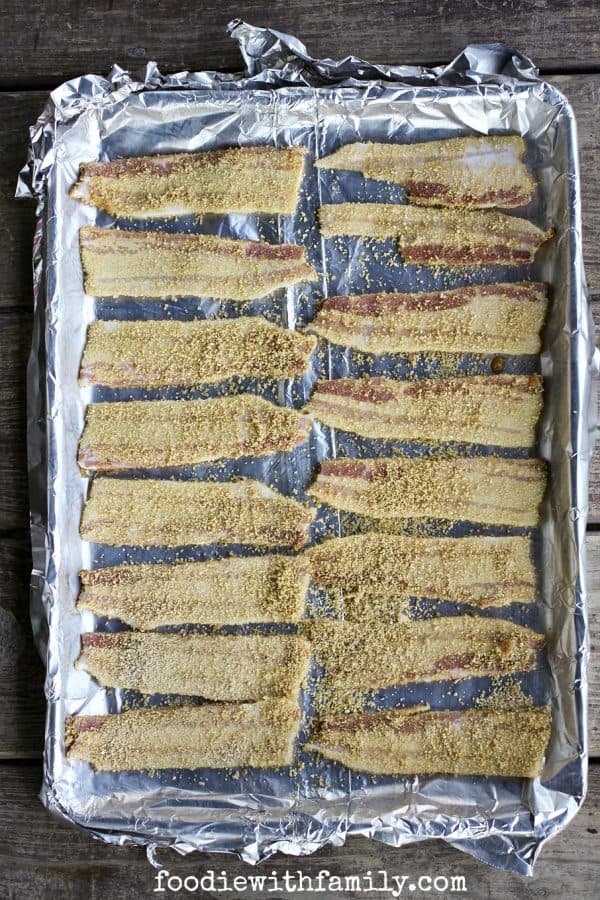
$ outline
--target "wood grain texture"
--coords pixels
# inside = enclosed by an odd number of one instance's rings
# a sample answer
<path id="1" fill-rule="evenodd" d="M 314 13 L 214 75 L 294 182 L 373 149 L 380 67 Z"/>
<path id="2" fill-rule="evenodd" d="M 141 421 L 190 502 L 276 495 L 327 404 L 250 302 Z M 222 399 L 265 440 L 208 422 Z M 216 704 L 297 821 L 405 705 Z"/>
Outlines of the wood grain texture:
<path id="1" fill-rule="evenodd" d="M 54 0 L 41 4 L 26 0 L 18 5 L 2 0 L 0 10 L 4 31 L 0 76 L 5 85 L 31 86 L 90 72 L 105 73 L 113 61 L 139 72 L 147 59 L 157 60 L 165 71 L 206 68 L 239 69 L 241 60 L 236 45 L 225 32 L 227 22 L 237 16 L 259 25 L 266 25 L 298 35 L 312 55 L 342 57 L 352 53 L 377 62 L 430 63 L 451 60 L 467 43 L 500 39 L 533 57 L 539 65 L 565 71 L 577 70 L 583 61 L 590 65 L 600 62 L 600 42 L 597 26 L 597 8 L 593 0 L 553 0 L 552 4 L 538 0 L 460 4 L 427 0 L 417 5 L 409 0 L 345 0 L 333 0 L 325 5 L 318 0 L 300 0 L 221 3 L 210 0 L 199 5 L 189 0 L 176 4 L 163 0 L 82 3 Z"/>
<path id="2" fill-rule="evenodd" d="M 25 378 L 31 338 L 31 315 L 24 310 L 5 310 L 0 313 L 0 406 L 1 414 L 0 441 L 0 529 L 22 528 L 28 524 L 27 467 L 25 442 L 26 428 L 26 389 Z"/>
<path id="3" fill-rule="evenodd" d="M 580 171 L 582 199 L 584 260 L 589 289 L 592 294 L 600 294 L 600 131 L 598 127 L 598 119 L 600 115 L 600 75 L 582 75 L 580 76 L 556 76 L 549 79 L 553 85 L 565 95 L 571 104 L 576 115 L 580 155 Z"/>
<path id="4" fill-rule="evenodd" d="M 33 641 L 29 613 L 29 598 L 28 594 L 31 566 L 31 557 L 28 532 L 24 530 L 2 535 L 0 543 L 0 759 L 39 757 L 42 750 L 45 712 L 43 692 L 43 668 Z"/>
<path id="5" fill-rule="evenodd" d="M 17 174 L 26 157 L 27 129 L 41 111 L 46 96 L 43 92 L 0 94 L 0 120 L 6 124 L 0 135 L 0 285 L 0 308 L 31 307 L 31 241 L 34 215 L 33 202 L 12 200 Z M 30 321 L 27 317 L 10 315 L 0 330 L 0 357 L 8 373 L 1 381 L 0 395 L 8 414 L 0 439 L 0 484 L 5 488 L 0 495 L 0 527 L 18 527 L 26 521 L 27 508 L 25 483 L 24 448 L 24 368 L 14 370 L 14 360 L 18 356 L 23 367 L 29 342 Z M 591 292 L 600 292 L 600 133 L 596 126 L 600 105 L 600 75 L 578 75 L 552 79 L 570 99 L 578 116 L 582 158 L 582 180 L 584 196 L 585 242 L 586 269 Z M 590 500 L 590 521 L 600 522 L 600 454 L 596 454 L 592 470 Z"/>
<path id="6" fill-rule="evenodd" d="M 600 524 L 600 441 L 597 433 L 597 441 L 594 453 L 591 461 L 589 477 L 589 516 L 588 520 L 590 524 L 595 525 Z M 592 302 L 592 313 L 597 330 L 600 325 L 600 300 Z M 599 390 L 597 398 L 599 413 L 600 411 L 600 392 Z M 600 414 L 597 419 L 600 421 Z M 598 335 L 596 340 L 598 344 Z"/>
<path id="7" fill-rule="evenodd" d="M 588 608 L 591 652 L 590 657 L 588 695 L 589 709 L 588 716 L 590 757 L 600 757 L 600 532 L 589 532 L 586 543 L 587 563 L 586 568 L 587 576 Z"/>
<path id="8" fill-rule="evenodd" d="M 226 870 L 229 877 L 277 873 L 280 877 L 287 870 L 296 878 L 298 871 L 314 878 L 321 869 L 342 877 L 386 870 L 389 877 L 407 875 L 410 882 L 421 876 L 465 876 L 466 893 L 442 895 L 513 900 L 564 897 L 569 889 L 580 900 L 593 900 L 597 895 L 597 869 L 599 861 L 600 767 L 592 769 L 587 802 L 571 824 L 543 849 L 534 878 L 526 880 L 486 866 L 440 842 L 428 842 L 396 849 L 362 838 L 350 838 L 344 847 L 326 848 L 308 857 L 296 859 L 279 855 L 256 869 L 229 856 L 197 854 L 182 858 L 170 850 L 158 854 L 163 867 L 173 875 L 201 877 L 211 870 Z M 155 896 L 156 877 L 141 848 L 118 848 L 95 841 L 83 831 L 51 818 L 37 799 L 42 774 L 38 766 L 17 767 L 4 764 L 0 781 L 0 882 L 5 897 L 20 899 L 51 896 L 53 900 L 86 900 L 91 897 L 125 900 Z M 319 894 L 326 897 L 359 900 L 366 895 L 351 889 L 340 893 Z M 185 891 L 176 894 L 166 893 L 158 896 L 187 896 L 216 897 L 222 895 L 210 890 L 189 894 Z M 262 895 L 243 889 L 227 896 L 254 898 Z M 310 900 L 315 894 L 302 889 L 292 894 L 300 900 Z M 262 894 L 276 899 L 291 896 L 286 891 Z"/>
<path id="9" fill-rule="evenodd" d="M 29 343 L 30 317 L 22 312 L 14 311 L 5 311 L 0 318 L 0 358 L 3 362 L 0 371 L 0 401 L 2 405 L 4 418 L 0 436 L 0 528 L 24 527 L 27 521 L 26 474 L 24 437 L 24 383 L 25 361 Z M 600 708 L 600 674 L 593 676 L 591 703 L 594 722 L 591 733 L 592 752 L 600 755 L 600 726 L 598 722 L 598 712 Z M 596 522 L 600 520 L 600 457 L 596 453 L 592 470 L 591 501 L 591 519 Z M 23 748 L 23 753 L 28 754 L 39 744 L 41 714 L 38 706 L 37 722 L 29 723 L 29 713 L 25 711 L 25 721 L 21 728 L 23 733 L 32 735 Z M 19 740 L 3 745 L 2 731 L 0 729 L 0 754 L 11 755 L 19 749 Z M 590 565 L 594 565 L 594 560 L 598 560 L 597 567 L 600 572 L 600 545 L 594 543 L 590 552 Z M 599 606 L 598 619 L 592 623 L 600 630 L 600 585 L 593 595 L 593 602 Z M 23 713 L 20 703 L 14 716 L 20 717 Z M 10 733 L 13 726 L 8 720 L 6 734 Z M 593 657 L 594 673 L 598 670 L 599 665 Z M 12 686 L 7 694 L 15 696 L 14 690 Z"/>
<path id="10" fill-rule="evenodd" d="M 46 92 L 33 92 L 22 94 L 0 93 L 0 120 L 3 124 L 0 134 L 0 309 L 17 305 L 31 308 L 32 298 L 31 254 L 34 223 L 34 201 L 14 200 L 17 177 L 19 171 L 26 161 L 29 128 L 41 112 L 46 99 Z"/>
<path id="11" fill-rule="evenodd" d="M 0 119 L 4 124 L 0 139 L 0 308 L 18 305 L 31 306 L 31 245 L 34 221 L 34 202 L 14 199 L 14 190 L 18 173 L 26 158 L 29 127 L 41 112 L 46 99 L 46 92 L 35 91 L 16 93 L 0 93 Z M 553 76 L 550 81 L 566 95 L 573 107 L 578 121 L 582 188 L 584 255 L 588 285 L 592 294 L 600 294 L 600 132 L 597 127 L 600 110 L 600 75 Z"/>
<path id="12" fill-rule="evenodd" d="M 25 531 L 3 536 L 0 545 L 0 708 L 5 712 L 0 718 L 0 757 L 17 757 L 38 756 L 42 745 L 44 710 L 42 690 L 43 676 L 41 664 L 33 647 L 30 629 L 27 591 L 31 564 L 28 535 Z M 600 757 L 600 624 L 600 533 L 589 533 L 587 544 L 587 562 L 590 629 L 592 651 L 589 680 L 589 740 L 591 757 Z"/>
<path id="13" fill-rule="evenodd" d="M 600 40 L 596 2 L 528 0 L 460 4 L 382 0 L 321 3 L 316 0 L 223 4 L 184 2 L 176 6 L 164 0 L 76 3 L 65 0 L 15 4 L 0 0 L 3 28 L 0 87 L 52 86 L 87 71 L 106 73 L 113 60 L 141 74 L 147 59 L 156 59 L 164 71 L 194 68 L 239 69 L 241 60 L 235 43 L 225 35 L 225 23 L 236 15 L 298 34 L 313 55 L 341 56 L 352 52 L 381 63 L 448 61 L 469 42 L 497 36 L 532 56 L 544 69 L 571 73 L 600 65 Z M 41 111 L 47 92 L 0 93 L 0 339 L 0 530 L 0 549 L 0 894 L 13 898 L 122 898 L 154 896 L 153 872 L 141 850 L 115 848 L 91 840 L 87 834 L 52 819 L 36 800 L 42 776 L 38 764 L 11 765 L 9 758 L 40 757 L 44 714 L 41 664 L 32 643 L 28 614 L 29 549 L 27 531 L 24 392 L 25 363 L 30 340 L 32 203 L 13 200 L 16 177 L 26 157 L 27 129 Z M 535 878 L 528 882 L 486 867 L 440 843 L 395 850 L 359 838 L 341 848 L 327 849 L 300 861 L 280 856 L 262 869 L 316 874 L 321 868 L 343 876 L 386 868 L 390 874 L 465 874 L 469 897 L 562 897 L 569 890 L 585 900 L 596 896 L 600 821 L 600 766 L 592 766 L 588 801 L 571 826 L 542 852 Z M 600 133 L 597 126 L 600 109 L 600 74 L 563 74 L 550 79 L 569 99 L 577 115 L 580 139 L 586 273 L 592 293 L 600 294 Z M 600 666 L 596 647 L 600 642 L 600 534 L 591 533 L 588 540 L 588 579 L 592 652 L 590 676 L 590 745 L 592 754 L 600 755 Z M 252 870 L 231 858 L 199 856 L 184 859 L 165 851 L 160 857 L 174 875 L 201 875 L 208 867 L 246 876 Z M 591 479 L 590 520 L 600 524 L 600 454 L 595 455 Z"/>

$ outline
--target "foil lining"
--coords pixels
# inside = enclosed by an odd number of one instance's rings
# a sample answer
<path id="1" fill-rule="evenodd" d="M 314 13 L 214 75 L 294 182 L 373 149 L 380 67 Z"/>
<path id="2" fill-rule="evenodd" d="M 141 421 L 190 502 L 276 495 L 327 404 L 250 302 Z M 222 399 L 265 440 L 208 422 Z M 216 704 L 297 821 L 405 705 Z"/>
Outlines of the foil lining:
<path id="1" fill-rule="evenodd" d="M 32 616 L 36 637 L 47 666 L 48 707 L 42 800 L 50 810 L 112 844 L 145 844 L 152 860 L 157 848 L 233 852 L 252 864 L 281 852 L 301 856 L 357 833 L 396 846 L 435 837 L 505 870 L 530 875 L 542 844 L 566 825 L 581 805 L 586 789 L 586 711 L 588 638 L 585 605 L 585 538 L 588 472 L 595 431 L 593 381 L 596 360 L 582 262 L 576 125 L 568 102 L 554 87 L 540 80 L 532 61 L 499 44 L 471 45 L 448 66 L 431 69 L 374 65 L 353 57 L 339 61 L 312 59 L 298 39 L 236 20 L 228 26 L 245 59 L 242 73 L 186 72 L 164 76 L 152 62 L 140 82 L 116 65 L 108 78 L 86 75 L 57 87 L 32 131 L 29 155 L 16 194 L 38 199 L 34 248 L 35 324 L 28 378 L 28 437 L 33 555 Z M 312 319 L 319 299 L 329 294 L 375 290 L 432 289 L 482 281 L 534 278 L 551 284 L 552 301 L 542 358 L 506 358 L 506 371 L 543 371 L 546 393 L 539 452 L 550 464 L 552 485 L 535 541 L 542 597 L 535 608 L 516 607 L 501 614 L 546 632 L 548 644 L 544 668 L 521 679 L 524 692 L 553 707 L 553 730 L 542 780 L 431 777 L 369 778 L 301 752 L 299 771 L 243 771 L 238 779 L 224 771 L 94 774 L 87 765 L 66 761 L 63 733 L 65 715 L 117 712 L 132 701 L 131 692 L 102 689 L 75 666 L 81 631 L 124 627 L 75 612 L 79 569 L 123 560 L 123 550 L 86 544 L 78 538 L 79 518 L 88 487 L 76 464 L 76 451 L 86 405 L 92 399 L 118 399 L 119 391 L 78 388 L 77 376 L 87 325 L 94 318 L 237 316 L 238 305 L 193 298 L 163 303 L 152 301 L 97 301 L 83 293 L 77 231 L 84 224 L 112 225 L 115 220 L 67 197 L 80 163 L 122 156 L 252 144 L 303 145 L 310 152 L 301 202 L 294 218 L 235 216 L 191 218 L 143 226 L 209 232 L 228 236 L 304 243 L 321 282 L 285 290 L 243 308 L 293 329 Z M 356 174 L 314 170 L 311 160 L 353 140 L 418 140 L 487 132 L 524 134 L 539 187 L 538 197 L 524 213 L 540 225 L 553 224 L 557 235 L 528 267 L 435 271 L 413 266 L 385 267 L 379 255 L 355 239 L 322 243 L 314 216 L 320 203 L 373 199 L 373 185 Z M 355 439 L 317 426 L 309 447 L 262 461 L 243 459 L 223 469 L 207 466 L 182 471 L 179 477 L 250 475 L 288 492 L 306 487 L 320 458 L 396 451 L 396 444 Z M 308 398 L 315 379 L 365 372 L 435 374 L 441 362 L 433 357 L 375 359 L 323 345 L 307 378 L 272 385 L 240 384 L 279 402 L 298 407 Z M 446 684 L 379 692 L 378 704 L 429 702 L 433 708 L 469 705 L 490 683 L 479 678 L 460 684 L 455 698 L 448 697 Z M 353 528 L 352 522 L 319 510 L 312 540 Z M 490 372 L 491 357 L 457 361 L 457 370 Z M 187 548 L 189 558 L 203 559 L 224 553 L 223 548 Z M 377 185 L 377 199 L 403 200 L 403 190 Z M 168 552 L 136 550 L 136 560 L 169 559 Z M 128 391 L 126 396 L 173 396 L 167 391 Z M 421 455 L 427 448 L 410 444 L 401 451 Z M 214 388 L 184 396 L 212 396 L 220 390 Z M 311 730 L 311 716 L 306 715 L 302 738 Z"/>

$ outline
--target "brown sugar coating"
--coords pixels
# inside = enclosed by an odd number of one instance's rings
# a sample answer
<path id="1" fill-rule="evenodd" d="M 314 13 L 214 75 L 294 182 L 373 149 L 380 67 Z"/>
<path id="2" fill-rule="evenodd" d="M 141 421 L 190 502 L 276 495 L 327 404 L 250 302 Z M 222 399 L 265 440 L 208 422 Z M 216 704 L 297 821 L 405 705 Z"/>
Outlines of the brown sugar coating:
<path id="1" fill-rule="evenodd" d="M 103 686 L 206 698 L 206 705 L 133 710 L 117 715 L 69 717 L 65 731 L 68 756 L 105 770 L 291 765 L 301 716 L 298 697 L 313 655 L 324 672 L 314 703 L 321 719 L 309 748 L 354 769 L 379 774 L 448 773 L 539 776 L 550 729 L 550 711 L 482 702 L 474 710 L 435 713 L 425 709 L 368 712 L 371 691 L 410 683 L 512 675 L 534 669 L 543 637 L 507 620 L 465 616 L 399 622 L 408 596 L 425 596 L 487 607 L 535 600 L 535 575 L 527 538 L 418 538 L 392 533 L 399 520 L 441 520 L 531 527 L 537 524 L 547 471 L 540 460 L 484 458 L 325 460 L 310 492 L 318 502 L 379 521 L 382 531 L 323 542 L 300 556 L 235 557 L 199 563 L 124 565 L 82 572 L 78 608 L 122 620 L 140 631 L 84 634 L 79 664 Z M 414 146 L 354 144 L 317 165 L 355 169 L 369 177 L 404 184 L 412 205 L 342 203 L 320 209 L 321 234 L 395 238 L 405 263 L 450 266 L 529 263 L 552 233 L 514 215 L 458 207 L 518 206 L 530 200 L 535 186 L 523 162 L 523 139 L 513 136 L 449 140 Z M 98 478 L 94 479 L 81 521 L 82 538 L 115 546 L 168 547 L 214 543 L 298 549 L 308 543 L 314 510 L 252 479 L 225 482 Z M 498 374 L 402 382 L 386 378 L 339 379 L 317 384 L 307 410 L 326 425 L 371 438 L 468 442 L 510 447 L 532 447 L 541 406 L 541 378 Z M 521 283 L 475 286 L 425 294 L 381 294 L 327 298 L 307 332 L 365 352 L 538 353 L 547 300 L 545 285 Z M 79 233 L 86 292 L 96 297 L 207 297 L 245 302 L 318 277 L 301 246 L 227 239 L 206 235 L 90 228 Z M 317 340 L 251 317 L 216 321 L 93 322 L 81 367 L 81 382 L 116 387 L 194 387 L 236 377 L 278 379 L 305 374 Z M 308 439 L 310 418 L 249 395 L 198 401 L 133 401 L 90 404 L 78 457 L 84 472 L 188 464 L 289 451 Z M 70 195 L 123 218 L 238 212 L 294 213 L 306 151 L 269 148 L 235 148 L 211 153 L 142 157 L 84 166 Z M 319 586 L 342 591 L 339 611 L 346 621 L 315 620 L 300 626 L 301 634 L 163 634 L 149 631 L 162 625 L 297 622 L 302 618 L 310 578 Z"/>
<path id="2" fill-rule="evenodd" d="M 292 450 L 308 440 L 311 426 L 311 418 L 298 414 L 295 410 L 275 405 L 253 395 L 242 395 L 195 401 L 130 401 L 91 404 L 87 407 L 85 428 L 80 441 L 78 459 L 80 467 L 87 471 L 103 472 L 134 468 L 193 465 L 226 457 L 261 456 Z"/>
<path id="3" fill-rule="evenodd" d="M 79 178 L 69 193 L 71 197 L 95 206 L 114 216 L 133 219 L 209 213 L 294 213 L 303 171 L 306 152 L 303 148 L 261 147 L 239 147 L 194 153 L 166 154 L 118 159 L 113 161 L 84 164 L 80 167 Z"/>
<path id="4" fill-rule="evenodd" d="M 341 694 L 358 690 L 363 692 L 415 682 L 428 682 L 521 672 L 533 669 L 536 663 L 536 653 L 544 643 L 542 635 L 506 620 L 466 616 L 441 617 L 403 623 L 381 623 L 370 621 L 356 623 L 319 620 L 306 626 L 316 659 L 324 666 L 326 680 Z"/>
<path id="5" fill-rule="evenodd" d="M 316 273 L 306 260 L 303 246 L 228 239 L 202 234 L 132 231 L 86 226 L 80 229 L 80 248 L 86 293 L 98 297 L 174 298 L 188 296 L 245 301 L 264 297 L 281 288 L 316 279 Z"/>
<path id="6" fill-rule="evenodd" d="M 317 384 L 305 411 L 328 426 L 376 439 L 434 442 L 445 441 L 467 442 L 509 447 L 529 447 L 534 445 L 536 429 L 542 406 L 542 378 L 536 375 L 499 375 L 452 378 L 432 378 L 415 381 L 401 381 L 384 377 L 341 378 Z"/>
<path id="7" fill-rule="evenodd" d="M 543 461 L 530 459 L 508 459 L 490 456 L 447 459 L 402 459 L 394 458 L 336 459 L 323 462 L 319 473 L 309 492 L 319 502 L 374 518 L 389 519 L 433 518 L 453 521 L 464 520 L 481 523 L 534 527 L 539 521 L 539 507 L 546 488 L 546 468 Z"/>
<path id="8" fill-rule="evenodd" d="M 184 321 L 94 321 L 89 327 L 80 372 L 81 383 L 115 387 L 139 387 L 152 388 L 172 386 L 189 387 L 220 382 L 233 377 L 247 377 L 276 380 L 303 375 L 309 367 L 311 355 L 317 343 L 314 337 L 278 327 L 259 317 L 242 317 L 234 319 Z"/>
<path id="9" fill-rule="evenodd" d="M 446 204 L 467 207 L 517 207 L 528 203 L 533 195 L 534 183 L 523 161 L 525 143 L 519 135 L 489 136 L 485 135 L 406 144 L 381 143 L 373 142 L 349 144 L 316 162 L 317 167 L 360 171 L 368 178 L 401 184 L 405 187 L 411 204 L 440 206 Z"/>
<path id="10" fill-rule="evenodd" d="M 246 635 L 176 634 L 120 632 L 116 633 L 94 633 L 82 635 L 82 651 L 78 664 L 103 686 L 126 688 L 148 694 L 174 694 L 200 696 L 208 700 L 231 701 L 244 701 L 286 696 L 297 697 L 301 683 L 306 676 L 310 657 L 310 646 L 306 640 L 296 635 Z"/>
<path id="11" fill-rule="evenodd" d="M 156 770 L 164 769 L 231 768 L 246 766 L 266 768 L 292 765 L 295 743 L 301 717 L 297 701 L 285 698 L 266 700 L 250 704 L 208 703 L 201 706 L 184 706 L 131 710 L 117 715 L 75 716 L 67 718 L 65 740 L 68 759 L 87 761 L 97 771 Z"/>
<path id="12" fill-rule="evenodd" d="M 326 238 L 338 235 L 361 236 L 375 238 L 395 237 L 404 262 L 431 266 L 520 265 L 531 262 L 540 246 L 552 236 L 552 230 L 542 230 L 527 220 L 492 210 L 463 210 L 380 203 L 340 203 L 321 207 L 319 213 L 321 233 Z"/>
<path id="13" fill-rule="evenodd" d="M 306 552 L 311 579 L 320 586 L 343 591 L 344 613 L 347 618 L 392 620 L 404 611 L 408 597 L 439 599 L 465 603 L 478 607 L 503 606 L 516 602 L 532 603 L 535 599 L 536 579 L 529 539 L 522 537 L 462 537 L 458 538 L 414 537 L 371 532 L 326 540 Z"/>
<path id="14" fill-rule="evenodd" d="M 322 721 L 315 737 L 306 747 L 353 769 L 378 774 L 423 774 L 478 775 L 535 778 L 540 776 L 545 752 L 550 735 L 551 714 L 549 708 L 469 710 L 432 712 L 423 707 L 368 713 L 361 713 Z"/>
<path id="15" fill-rule="evenodd" d="M 545 285 L 532 282 L 476 285 L 445 291 L 402 294 L 386 293 L 330 297 L 325 299 L 315 317 L 306 330 L 334 343 L 374 354 L 430 352 L 533 354 L 540 351 L 540 333 L 547 309 L 547 290 Z"/>
<path id="16" fill-rule="evenodd" d="M 282 495 L 261 482 L 248 479 L 230 482 L 181 481 L 145 479 L 122 479 L 98 477 L 93 482 L 89 498 L 83 510 L 80 532 L 83 539 L 112 546 L 173 547 L 195 544 L 238 543 L 267 547 L 300 547 L 306 543 L 314 512 L 294 499 Z"/>
<path id="17" fill-rule="evenodd" d="M 231 557 L 203 562 L 180 562 L 173 564 L 130 564 L 84 571 L 80 573 L 81 588 L 77 603 L 78 609 L 89 610 L 99 616 L 119 619 L 137 629 L 146 630 L 165 625 L 199 624 L 218 625 L 272 622 L 296 622 L 302 617 L 309 582 L 308 567 L 303 558 L 269 554 L 263 556 Z"/>

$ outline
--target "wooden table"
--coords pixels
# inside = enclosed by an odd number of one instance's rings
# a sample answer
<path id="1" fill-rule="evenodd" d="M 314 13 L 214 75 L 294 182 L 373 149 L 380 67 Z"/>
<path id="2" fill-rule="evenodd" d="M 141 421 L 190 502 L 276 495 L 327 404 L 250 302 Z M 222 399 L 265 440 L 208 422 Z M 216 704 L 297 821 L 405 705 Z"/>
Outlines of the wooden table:
<path id="1" fill-rule="evenodd" d="M 499 38 L 532 56 L 546 76 L 572 101 L 579 124 L 583 196 L 585 260 L 590 293 L 600 314 L 600 127 L 600 12 L 594 0 L 539 0 L 450 3 L 430 0 L 414 2 L 292 0 L 243 3 L 120 0 L 21 2 L 0 1 L 2 20 L 0 73 L 0 397 L 3 424 L 0 443 L 0 898 L 127 898 L 153 896 L 154 874 L 141 849 L 109 847 L 50 817 L 36 798 L 41 781 L 44 706 L 42 666 L 34 651 L 28 616 L 29 539 L 25 447 L 25 372 L 31 328 L 31 242 L 34 220 L 33 204 L 12 200 L 17 172 L 25 160 L 27 128 L 40 112 L 49 89 L 83 72 L 106 73 L 113 61 L 141 73 L 146 59 L 157 60 L 163 71 L 240 68 L 238 49 L 225 34 L 225 23 L 235 15 L 297 34 L 316 56 L 357 54 L 378 62 L 429 64 L 450 61 L 467 43 Z M 493 870 L 436 841 L 397 850 L 363 839 L 350 839 L 344 848 L 328 848 L 301 860 L 279 856 L 262 868 L 266 871 L 300 870 L 309 875 L 324 869 L 342 876 L 386 869 L 390 875 L 465 875 L 468 897 L 597 898 L 600 818 L 600 670 L 594 654 L 590 676 L 590 787 L 585 806 L 568 829 L 545 847 L 534 878 L 528 881 Z M 600 458 L 597 454 L 592 471 L 588 560 L 592 648 L 600 635 Z M 180 876 L 201 874 L 209 868 L 247 875 L 249 868 L 229 857 L 196 855 L 183 859 L 169 851 L 160 855 L 167 869 Z M 350 890 L 343 897 L 365 896 Z M 245 891 L 230 896 L 259 896 Z M 200 891 L 195 896 L 218 896 Z M 300 890 L 297 897 L 313 896 Z"/>

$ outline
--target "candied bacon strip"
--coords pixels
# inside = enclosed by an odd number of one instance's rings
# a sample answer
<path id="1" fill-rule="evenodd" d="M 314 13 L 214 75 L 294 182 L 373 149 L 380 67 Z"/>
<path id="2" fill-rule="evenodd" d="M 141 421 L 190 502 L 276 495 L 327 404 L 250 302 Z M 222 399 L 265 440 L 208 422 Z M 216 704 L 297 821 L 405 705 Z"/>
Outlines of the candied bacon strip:
<path id="1" fill-rule="evenodd" d="M 316 271 L 307 263 L 303 246 L 286 244 L 273 245 L 262 242 L 226 239 L 210 235 L 133 231 L 86 226 L 80 229 L 80 247 L 86 293 L 99 297 L 172 298 L 190 296 L 246 301 L 264 297 L 281 288 L 316 279 Z"/>
<path id="2" fill-rule="evenodd" d="M 544 322 L 547 306 L 547 285 L 531 282 L 467 286 L 448 291 L 410 294 L 392 293 L 329 297 L 325 299 L 313 321 L 305 329 L 336 344 L 375 354 L 432 351 L 467 353 L 537 354 L 540 350 L 540 332 Z"/>
<path id="3" fill-rule="evenodd" d="M 486 537 L 430 538 L 371 532 L 326 540 L 306 551 L 311 579 L 318 585 L 326 588 L 343 590 L 345 615 L 349 618 L 371 617 L 373 608 L 376 615 L 381 615 L 382 605 L 373 603 L 374 598 L 384 598 L 391 615 L 397 614 L 397 606 L 409 597 L 426 598 L 459 602 L 481 608 L 508 605 L 515 602 L 534 603 L 536 595 L 536 573 L 531 556 L 530 541 L 524 537 Z"/>
<path id="4" fill-rule="evenodd" d="M 305 747 L 352 769 L 377 774 L 420 774 L 477 775 L 536 778 L 541 775 L 545 751 L 550 737 L 551 715 L 549 708 L 471 709 L 456 711 L 429 711 L 425 705 L 411 708 L 359 713 L 322 720 L 315 736 Z"/>
<path id="5" fill-rule="evenodd" d="M 401 381 L 383 377 L 342 378 L 317 383 L 305 411 L 326 425 L 373 439 L 468 442 L 508 447 L 531 447 L 535 442 L 535 432 L 542 405 L 542 378 L 536 375 L 497 375 L 451 378 L 433 378 L 414 381 Z"/>
<path id="6" fill-rule="evenodd" d="M 427 208 L 406 205 L 375 203 L 341 203 L 321 206 L 319 213 L 321 233 L 326 238 L 338 235 L 361 236 L 381 239 L 396 238 L 404 262 L 432 266 L 521 265 L 531 263 L 539 247 L 552 236 L 553 230 L 542 230 L 527 220 L 492 210 L 466 210 Z"/>
<path id="7" fill-rule="evenodd" d="M 396 183 L 404 185 L 411 203 L 430 206 L 455 205 L 465 207 L 496 207 L 513 208 L 530 203 L 534 189 L 534 183 L 523 160 L 526 148 L 524 140 L 518 135 L 504 136 L 484 136 L 455 138 L 402 145 L 398 144 L 369 142 L 348 144 L 314 164 L 319 168 L 361 171 L 368 178 Z"/>
<path id="8" fill-rule="evenodd" d="M 291 498 L 284 496 L 261 482 L 249 479 L 227 482 L 185 481 L 97 477 L 92 483 L 90 494 L 83 511 L 80 533 L 84 540 L 115 546 L 171 547 L 195 544 L 247 544 L 253 546 L 299 548 L 307 542 L 314 511 Z"/>
<path id="9" fill-rule="evenodd" d="M 382 458 L 325 460 L 309 492 L 319 503 L 326 503 L 333 507 L 381 519 L 410 519 L 429 518 L 453 521 L 465 520 L 484 524 L 533 527 L 539 523 L 539 508 L 546 488 L 546 468 L 543 461 L 536 459 L 509 459 L 494 457 L 468 457 L 451 459 L 416 459 Z"/>
<path id="10" fill-rule="evenodd" d="M 81 640 L 82 650 L 77 666 L 83 668 L 103 686 L 124 688 L 148 694 L 173 694 L 199 696 L 209 700 L 230 701 L 236 702 L 263 699 L 267 697 L 297 696 L 301 683 L 306 676 L 310 659 L 310 644 L 299 635 L 262 635 L 168 634 L 128 632 L 83 634 Z"/>
<path id="11" fill-rule="evenodd" d="M 507 620 L 476 616 L 441 617 L 398 623 L 332 621 L 323 619 L 312 622 L 307 629 L 316 659 L 324 667 L 326 682 L 338 691 L 370 691 L 418 682 L 432 682 L 514 674 L 532 670 L 536 667 L 536 653 L 545 644 L 542 635 Z"/>
<path id="12" fill-rule="evenodd" d="M 129 219 L 137 219 L 211 213 L 273 213 L 292 214 L 296 207 L 306 152 L 304 148 L 261 147 L 239 147 L 195 153 L 184 153 L 122 158 L 111 161 L 82 164 L 79 171 L 79 179 L 70 192 L 70 196 L 87 204 L 93 205 L 111 215 Z"/>
<path id="13" fill-rule="evenodd" d="M 70 716 L 66 719 L 65 738 L 68 759 L 88 762 L 97 771 L 130 771 L 141 770 L 256 767 L 260 769 L 292 765 L 301 715 L 297 702 L 287 699 L 270 699 L 250 704 L 208 703 L 201 706 L 179 706 L 131 710 L 115 715 Z"/>
<path id="14" fill-rule="evenodd" d="M 220 625 L 271 622 L 297 622 L 302 618 L 309 581 L 308 567 L 304 558 L 270 554 L 265 556 L 235 557 L 199 562 L 188 561 L 171 564 L 131 564 L 81 571 L 80 576 L 81 588 L 77 603 L 77 609 L 90 611 L 99 616 L 118 619 L 139 630 L 148 630 L 167 625 L 197 624 Z"/>
<path id="15" fill-rule="evenodd" d="M 310 417 L 299 415 L 295 410 L 277 406 L 252 394 L 206 400 L 174 401 L 131 401 L 90 404 L 87 409 L 85 427 L 79 445 L 78 463 L 87 472 L 105 472 L 125 469 L 193 465 L 226 457 L 263 456 L 292 450 L 308 441 L 311 425 Z"/>
<path id="16" fill-rule="evenodd" d="M 154 388 L 171 386 L 192 387 L 203 384 L 219 382 L 234 377 L 248 377 L 279 380 L 303 375 L 308 368 L 316 342 L 314 337 L 276 326 L 259 317 L 243 317 L 235 319 L 184 321 L 124 321 L 98 320 L 90 323 L 80 371 L 80 381 L 84 384 L 95 384 L 113 388 L 130 387 Z"/>

